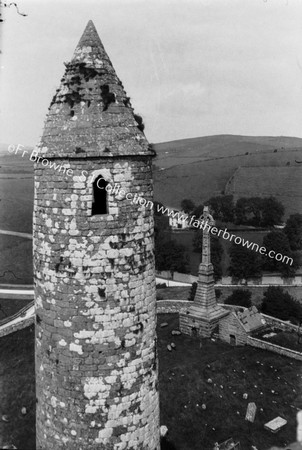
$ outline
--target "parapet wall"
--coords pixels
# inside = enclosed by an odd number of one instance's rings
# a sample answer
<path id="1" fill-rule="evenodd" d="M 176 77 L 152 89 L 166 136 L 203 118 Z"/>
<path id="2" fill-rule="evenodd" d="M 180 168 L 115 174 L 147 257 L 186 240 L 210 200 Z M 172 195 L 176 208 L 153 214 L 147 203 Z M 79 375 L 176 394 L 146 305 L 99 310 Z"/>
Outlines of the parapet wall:
<path id="1" fill-rule="evenodd" d="M 157 313 L 176 313 L 184 310 L 190 305 L 192 305 L 192 302 L 187 300 L 160 300 L 156 302 L 156 309 Z"/>
<path id="2" fill-rule="evenodd" d="M 298 326 L 286 321 L 281 320 L 276 318 L 262 313 L 261 315 L 265 320 L 268 325 L 275 326 L 282 329 L 284 331 L 294 331 L 298 332 L 299 331 L 299 327 Z"/>
<path id="3" fill-rule="evenodd" d="M 284 348 L 275 344 L 264 341 L 250 336 L 248 336 L 247 340 L 247 344 L 253 347 L 271 351 L 278 354 L 291 358 L 302 361 L 302 354 L 296 351 Z"/>
<path id="4" fill-rule="evenodd" d="M 5 319 L 0 322 L 0 337 L 2 337 L 24 328 L 28 327 L 34 323 L 34 301 L 28 304 L 14 315 L 9 317 Z"/>
<path id="5" fill-rule="evenodd" d="M 34 324 L 34 316 L 32 316 L 23 321 L 17 322 L 19 323 L 14 323 L 2 329 L 0 329 L 0 337 L 2 337 L 17 331 L 27 327 L 33 324 Z"/>
<path id="6" fill-rule="evenodd" d="M 260 304 L 264 296 L 264 292 L 268 289 L 269 285 L 227 285 L 215 284 L 215 290 L 219 290 L 221 294 L 219 298 L 219 302 L 224 303 L 225 299 L 232 294 L 234 290 L 247 290 L 251 293 L 251 297 L 252 303 L 256 306 Z M 302 303 L 302 285 L 281 285 L 282 289 L 286 292 L 290 294 L 294 299 Z"/>

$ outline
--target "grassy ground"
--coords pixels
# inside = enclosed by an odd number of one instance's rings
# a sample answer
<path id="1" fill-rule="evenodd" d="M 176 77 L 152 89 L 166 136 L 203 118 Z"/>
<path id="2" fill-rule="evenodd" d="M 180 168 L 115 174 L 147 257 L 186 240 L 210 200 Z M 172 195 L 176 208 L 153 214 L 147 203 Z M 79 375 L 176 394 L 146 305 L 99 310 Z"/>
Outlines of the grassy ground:
<path id="1" fill-rule="evenodd" d="M 161 288 L 157 288 L 156 293 L 157 291 L 157 300 L 171 300 L 169 299 L 178 300 L 188 300 L 189 295 L 190 291 L 190 287 L 189 286 L 181 287 L 175 286 L 173 287 Z"/>
<path id="2" fill-rule="evenodd" d="M 278 139 L 264 138 L 249 138 L 242 136 L 212 136 L 190 140 L 177 141 L 160 144 L 155 146 L 158 155 L 155 161 L 156 168 L 165 170 L 154 170 L 154 185 L 155 199 L 167 206 L 178 207 L 184 198 L 188 198 L 199 204 L 216 195 L 220 195 L 225 189 L 228 181 L 238 167 L 258 167 L 261 171 L 264 166 L 268 166 L 271 180 L 270 191 L 280 196 L 280 182 L 284 181 L 284 192 L 288 192 L 292 182 L 286 177 L 281 180 L 279 175 L 274 178 L 274 167 L 280 167 L 289 168 L 285 165 L 296 166 L 295 160 L 301 160 L 301 140 L 282 142 Z M 297 190 L 290 192 L 290 197 L 286 199 L 286 216 L 292 209 L 293 205 L 292 198 L 296 197 L 298 202 Z M 243 179 L 241 184 L 236 186 L 237 194 L 246 184 Z"/>
<path id="3" fill-rule="evenodd" d="M 255 337 L 274 344 L 300 352 L 302 352 L 302 340 L 301 336 L 299 336 L 297 332 L 293 331 L 288 331 L 278 330 L 273 328 L 260 333 L 257 333 L 254 335 Z M 271 337 L 263 337 L 270 333 L 271 331 L 277 334 Z"/>
<path id="4" fill-rule="evenodd" d="M 181 232 L 172 232 L 172 238 L 179 244 L 185 245 L 186 253 L 190 259 L 190 273 L 193 275 L 197 275 L 200 262 L 200 254 L 195 252 L 194 251 L 192 242 L 195 236 L 196 230 L 186 230 Z M 229 233 L 234 235 L 239 236 L 250 242 L 253 242 L 261 246 L 263 241 L 264 236 L 268 233 L 268 231 L 244 230 L 237 230 L 235 231 L 229 231 Z M 231 242 L 220 237 L 220 241 L 224 251 L 222 257 L 221 263 L 223 276 L 228 276 L 228 268 L 230 264 L 229 251 L 230 245 L 231 247 Z M 220 228 L 223 230 L 226 228 L 224 226 Z"/>
<path id="5" fill-rule="evenodd" d="M 4 178 L 4 176 L 0 174 L 0 203 L 1 207 L 0 222 L 0 229 L 31 233 L 32 231 L 33 194 L 34 191 L 33 186 L 33 177 L 23 174 L 13 174 Z"/>
<path id="6" fill-rule="evenodd" d="M 30 151 L 22 157 L 22 153 L 14 154 L 10 154 L 5 148 L 0 151 L 0 206 L 1 210 L 0 217 L 0 229 L 31 233 L 32 229 L 33 194 L 34 190 L 33 179 L 33 162 L 29 161 Z"/>
<path id="7" fill-rule="evenodd" d="M 32 247 L 32 242 L 31 240 L 20 237 L 5 235 L 0 235 L 0 283 L 23 284 L 33 284 Z"/>
<path id="8" fill-rule="evenodd" d="M 15 299 L 0 299 L 0 321 L 8 317 L 13 315 L 23 308 L 29 303 L 33 300 Z"/>
<path id="9" fill-rule="evenodd" d="M 199 340 L 184 336 L 172 336 L 170 331 L 178 327 L 178 315 L 162 315 L 158 317 L 159 380 L 161 410 L 161 423 L 169 428 L 169 440 L 174 443 L 176 450 L 212 450 L 214 442 L 221 442 L 231 437 L 240 441 L 242 450 L 251 450 L 252 444 L 261 449 L 267 449 L 273 445 L 285 445 L 295 440 L 295 420 L 296 408 L 302 408 L 302 363 L 282 357 L 272 353 L 248 347 L 236 348 L 219 342 L 203 341 L 201 347 Z M 34 450 L 35 428 L 34 355 L 34 339 L 33 326 L 0 339 L 0 382 L 1 394 L 0 417 L 4 414 L 8 414 L 9 422 L 0 421 L 0 449 L 4 444 L 13 443 L 24 450 Z M 279 415 L 288 420 L 288 424 L 277 435 L 265 430 L 263 424 Z M 258 407 L 254 424 L 244 421 L 248 402 L 255 402 Z M 175 341 L 176 349 L 169 353 L 166 345 Z M 25 405 L 29 414 L 21 415 L 21 409 Z M 168 321 L 168 327 L 161 328 L 160 323 Z M 243 398 L 244 393 L 248 393 L 248 399 Z M 206 409 L 202 409 L 202 404 L 206 404 Z M 206 382 L 210 378 L 212 383 Z"/>
<path id="10" fill-rule="evenodd" d="M 4 337 L 0 339 L 0 390 L 1 394 L 0 413 L 0 448 L 8 444 L 14 444 L 17 448 L 25 450 L 34 450 L 35 446 L 35 393 L 34 370 L 34 328 L 32 326 L 25 329 Z M 4 423 L 1 419 L 2 415 L 7 415 L 9 421 Z M 26 406 L 27 414 L 23 415 L 20 410 Z"/>
<path id="11" fill-rule="evenodd" d="M 280 167 L 239 167 L 235 173 L 232 180 L 226 188 L 226 194 L 234 194 L 235 200 L 241 197 L 246 197 L 250 196 L 252 192 L 255 197 L 264 195 L 269 196 L 271 195 L 277 198 L 285 207 L 285 218 L 292 214 L 301 213 L 302 206 L 301 193 L 301 180 L 302 170 L 300 166 L 294 163 L 292 166 Z"/>
<path id="12" fill-rule="evenodd" d="M 268 352 L 249 347 L 235 348 L 219 342 L 203 342 L 201 348 L 199 340 L 183 336 L 171 336 L 171 330 L 178 327 L 178 315 L 163 314 L 158 316 L 158 322 L 168 322 L 169 326 L 165 328 L 158 328 L 161 414 L 161 423 L 169 427 L 169 435 L 177 450 L 212 450 L 215 441 L 221 442 L 231 437 L 240 441 L 242 449 L 249 450 L 253 444 L 258 448 L 266 449 L 273 445 L 286 445 L 295 440 L 295 422 L 296 408 L 302 408 L 302 363 Z M 283 417 L 289 422 L 279 434 L 273 434 L 263 428 L 264 424 L 279 415 Z M 248 402 L 255 402 L 258 407 L 254 424 L 244 421 Z M 172 341 L 176 344 L 176 350 L 170 353 L 165 347 Z M 244 393 L 248 393 L 248 399 L 243 398 Z M 206 381 L 210 378 L 214 381 L 210 384 Z M 202 410 L 202 404 L 206 404 L 206 409 Z"/>

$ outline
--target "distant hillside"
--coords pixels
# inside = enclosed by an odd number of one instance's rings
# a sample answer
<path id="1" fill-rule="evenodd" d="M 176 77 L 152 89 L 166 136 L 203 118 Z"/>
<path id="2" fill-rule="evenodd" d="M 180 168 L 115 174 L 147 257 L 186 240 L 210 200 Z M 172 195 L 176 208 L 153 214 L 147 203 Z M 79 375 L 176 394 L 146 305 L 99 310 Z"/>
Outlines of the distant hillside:
<path id="1" fill-rule="evenodd" d="M 264 197 L 273 196 L 277 198 L 285 207 L 287 215 L 298 213 L 302 213 L 302 165 L 292 167 L 242 167 L 238 168 L 227 184 L 226 189 L 226 194 L 233 194 L 235 200 L 241 197 L 246 197 L 250 196 L 252 191 L 254 196 Z M 278 181 L 276 184 L 276 178 Z"/>
<path id="2" fill-rule="evenodd" d="M 157 155 L 154 162 L 154 197 L 165 205 L 177 208 L 184 198 L 191 198 L 197 205 L 215 195 L 219 195 L 223 192 L 232 190 L 237 195 L 276 195 L 284 203 L 288 213 L 302 210 L 301 206 L 302 184 L 300 176 L 302 165 L 294 161 L 302 161 L 302 139 L 287 137 L 250 137 L 227 135 L 219 135 L 154 144 Z M 22 154 L 9 154 L 7 144 L 0 144 L 0 228 L 26 232 L 30 232 L 32 225 L 33 191 L 33 162 L 29 161 L 29 156 L 32 148 L 24 147 L 29 153 L 22 158 Z M 231 180 L 235 175 L 235 191 Z M 262 186 L 259 177 L 266 183 L 266 187 Z M 274 170 L 279 167 L 285 170 Z M 256 168 L 263 168 L 261 172 Z M 296 172 L 289 170 L 296 168 Z"/>
<path id="3" fill-rule="evenodd" d="M 169 206 L 179 207 L 182 199 L 191 198 L 195 203 L 199 204 L 207 200 L 214 195 L 219 195 L 225 191 L 227 183 L 239 167 L 245 166 L 247 172 L 249 167 L 273 167 L 267 171 L 273 173 L 275 167 L 301 167 L 296 161 L 302 161 L 302 139 L 289 137 L 251 137 L 227 135 L 218 135 L 163 143 L 154 145 L 157 155 L 155 162 L 154 185 L 155 199 Z M 278 192 L 279 181 L 277 176 L 270 176 L 272 187 L 272 192 Z M 256 191 L 245 182 L 247 195 L 253 196 L 257 195 Z M 302 185 L 297 184 L 297 192 L 302 193 Z M 286 208 L 290 203 L 290 198 L 288 198 Z M 281 185 L 285 187 L 284 180 Z"/>
<path id="4" fill-rule="evenodd" d="M 245 156 L 247 152 L 250 154 L 266 153 L 270 154 L 275 150 L 280 151 L 289 150 L 298 151 L 302 149 L 302 138 L 288 137 L 257 137 L 230 135 L 217 135 L 215 136 L 210 136 L 180 140 L 156 144 L 154 145 L 157 153 L 157 157 L 155 163 L 158 168 L 166 168 L 181 164 L 188 164 L 197 161 L 201 161 L 215 159 L 221 157 Z"/>
<path id="5" fill-rule="evenodd" d="M 0 154 L 0 229 L 4 229 L 25 232 L 31 232 L 32 228 L 33 194 L 34 189 L 33 176 L 33 162 L 29 160 L 31 148 L 25 147 L 24 149 L 28 150 L 28 154 L 24 154 L 22 159 L 22 152 L 15 154 L 10 154 L 3 143 L 0 147 L 2 151 Z"/>

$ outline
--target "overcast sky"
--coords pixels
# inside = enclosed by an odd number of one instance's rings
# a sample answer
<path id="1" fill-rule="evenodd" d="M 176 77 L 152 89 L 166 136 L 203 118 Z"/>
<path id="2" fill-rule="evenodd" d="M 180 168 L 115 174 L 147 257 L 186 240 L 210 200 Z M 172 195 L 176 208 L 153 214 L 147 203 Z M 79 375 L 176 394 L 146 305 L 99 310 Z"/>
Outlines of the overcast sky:
<path id="1" fill-rule="evenodd" d="M 5 21 L 2 27 L 1 92 L 1 117 L 0 142 L 35 145 L 41 135 L 47 109 L 64 72 L 63 62 L 70 60 L 88 20 L 92 19 L 119 77 L 122 81 L 136 111 L 144 118 L 146 135 L 150 142 L 157 142 L 215 134 L 282 135 L 302 137 L 302 0 L 18 0 L 19 8 L 27 17 L 19 16 L 14 8 L 5 9 Z"/>

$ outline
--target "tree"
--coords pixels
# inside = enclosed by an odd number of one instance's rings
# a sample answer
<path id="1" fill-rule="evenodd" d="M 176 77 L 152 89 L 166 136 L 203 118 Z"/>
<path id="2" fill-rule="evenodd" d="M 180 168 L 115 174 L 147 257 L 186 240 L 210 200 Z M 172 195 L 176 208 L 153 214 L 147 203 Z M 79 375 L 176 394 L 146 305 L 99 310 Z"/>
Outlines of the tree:
<path id="1" fill-rule="evenodd" d="M 226 298 L 225 303 L 225 304 L 242 306 L 248 308 L 252 306 L 251 296 L 251 292 L 249 290 L 237 289 L 233 291 L 231 295 Z"/>
<path id="2" fill-rule="evenodd" d="M 284 214 L 284 207 L 276 198 L 272 197 L 267 198 L 253 197 L 247 198 L 243 197 L 237 200 L 235 208 L 235 212 L 236 224 L 270 227 L 281 222 Z"/>
<path id="3" fill-rule="evenodd" d="M 236 221 L 237 224 L 242 224 L 254 226 L 261 226 L 263 207 L 263 201 L 260 197 L 256 197 L 246 198 L 244 197 L 239 199 L 236 203 L 235 211 Z"/>
<path id="4" fill-rule="evenodd" d="M 167 216 L 159 215 L 154 216 L 155 223 L 154 227 L 155 237 L 155 262 L 156 270 L 168 270 L 172 272 L 176 271 L 184 273 L 188 273 L 188 265 L 189 261 L 185 251 L 185 247 L 177 243 L 172 239 L 169 224 L 169 219 Z"/>
<path id="5" fill-rule="evenodd" d="M 191 214 L 192 212 L 196 207 L 196 206 L 193 201 L 192 201 L 189 199 L 184 199 L 183 201 L 182 199 L 181 206 L 182 210 L 187 214 Z"/>
<path id="6" fill-rule="evenodd" d="M 222 291 L 221 290 L 216 288 L 215 291 L 215 295 L 217 300 L 221 297 L 222 293 Z"/>
<path id="7" fill-rule="evenodd" d="M 262 221 L 263 211 L 264 199 L 263 199 L 259 197 L 252 197 L 248 199 L 250 213 L 250 217 L 249 224 L 256 227 L 263 226 Z"/>
<path id="8" fill-rule="evenodd" d="M 262 255 L 263 261 L 263 269 L 268 271 L 279 272 L 285 277 L 289 277 L 294 275 L 298 265 L 297 260 L 294 254 L 291 250 L 287 236 L 281 231 L 274 231 L 269 233 L 265 236 L 263 240 L 263 244 L 266 248 L 266 255 Z M 292 265 L 285 263 L 287 262 L 278 261 L 274 258 L 279 254 L 293 259 Z M 274 251 L 273 258 L 267 255 L 272 251 Z"/>
<path id="9" fill-rule="evenodd" d="M 292 297 L 289 293 L 284 291 L 281 286 L 270 286 L 265 292 L 262 302 L 261 311 L 266 314 L 277 318 L 283 320 L 289 320 L 294 323 L 299 323 L 302 319 L 302 305 Z"/>
<path id="10" fill-rule="evenodd" d="M 261 273 L 262 262 L 260 257 L 258 253 L 248 249 L 245 247 L 232 243 L 232 244 L 229 250 L 230 260 L 230 265 L 228 271 L 231 276 L 237 281 L 245 279 L 253 278 L 261 276 L 262 272 Z"/>
<path id="11" fill-rule="evenodd" d="M 290 216 L 287 221 L 286 226 L 284 229 L 284 233 L 285 233 L 288 239 L 291 250 L 295 251 L 297 250 L 301 250 L 302 248 L 302 214 L 293 214 L 295 215 L 290 215 Z"/>
<path id="12" fill-rule="evenodd" d="M 177 243 L 169 237 L 164 237 L 160 234 L 155 240 L 155 262 L 156 270 L 162 271 L 167 270 L 174 272 L 188 273 L 188 264 L 189 262 L 188 257 L 185 253 L 185 247 Z"/>
<path id="13" fill-rule="evenodd" d="M 160 444 L 160 449 L 163 450 L 177 450 L 173 442 L 169 441 L 167 437 L 161 437 Z"/>
<path id="14" fill-rule="evenodd" d="M 261 225 L 266 227 L 273 226 L 273 225 L 281 223 L 284 215 L 284 207 L 281 202 L 279 202 L 276 198 L 272 197 L 268 197 L 270 198 L 263 198 L 262 201 L 262 216 Z"/>
<path id="15" fill-rule="evenodd" d="M 238 224 L 250 224 L 251 216 L 252 212 L 251 207 L 251 203 L 252 203 L 249 198 L 242 197 L 237 200 L 235 207 L 235 223 Z"/>
<path id="16" fill-rule="evenodd" d="M 210 207 L 213 214 L 213 216 L 215 220 L 219 220 L 225 222 L 233 222 L 234 220 L 234 209 L 233 196 L 231 195 L 221 195 L 223 196 L 218 196 L 210 198 L 207 203 Z"/>
<path id="17" fill-rule="evenodd" d="M 164 205 L 160 202 L 156 201 L 154 201 L 153 205 L 154 215 L 157 216 L 161 216 L 163 215 L 162 211 L 165 210 L 165 209 Z M 161 211 L 160 210 L 158 209 L 162 208 L 161 210 Z"/>
<path id="18" fill-rule="evenodd" d="M 223 252 L 223 248 L 219 239 L 217 236 L 210 235 L 211 255 L 211 262 L 213 265 L 214 273 L 214 277 L 215 281 L 219 280 L 222 276 L 222 268 L 221 263 Z M 202 257 L 203 230 L 198 230 L 195 234 L 193 241 L 193 248 L 194 252 L 199 253 Z"/>
<path id="19" fill-rule="evenodd" d="M 195 208 L 193 211 L 193 216 L 194 214 L 196 218 L 199 218 L 203 213 L 204 206 L 205 205 L 201 204 L 196 207 Z"/>
<path id="20" fill-rule="evenodd" d="M 155 236 L 159 233 L 168 232 L 170 231 L 169 220 L 169 219 L 167 216 L 163 215 L 154 215 L 154 228 Z"/>
<path id="21" fill-rule="evenodd" d="M 190 289 L 188 300 L 190 301 L 194 301 L 195 295 L 196 295 L 197 287 L 197 282 L 193 282 Z"/>

